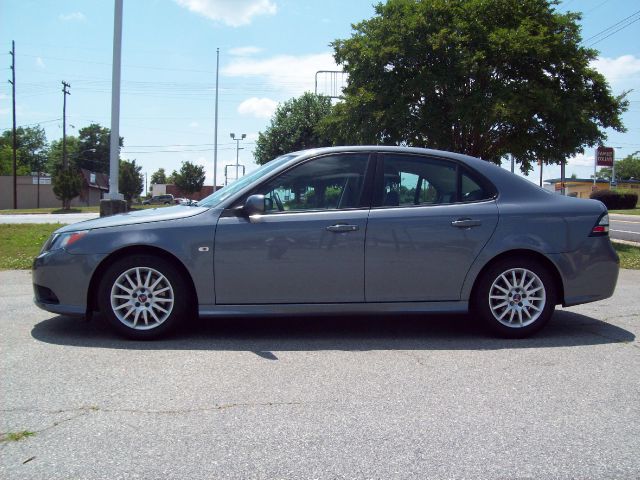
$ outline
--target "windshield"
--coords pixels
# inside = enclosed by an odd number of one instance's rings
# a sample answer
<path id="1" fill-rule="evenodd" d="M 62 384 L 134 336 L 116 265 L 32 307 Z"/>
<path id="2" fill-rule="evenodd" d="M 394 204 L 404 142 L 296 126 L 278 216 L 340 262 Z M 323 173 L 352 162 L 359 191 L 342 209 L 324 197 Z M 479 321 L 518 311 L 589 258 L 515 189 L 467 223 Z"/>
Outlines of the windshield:
<path id="1" fill-rule="evenodd" d="M 298 155 L 288 154 L 279 157 L 263 165 L 251 173 L 230 184 L 225 186 L 197 203 L 198 206 L 209 207 L 214 207 L 243 189 L 261 177 L 267 174 Z"/>

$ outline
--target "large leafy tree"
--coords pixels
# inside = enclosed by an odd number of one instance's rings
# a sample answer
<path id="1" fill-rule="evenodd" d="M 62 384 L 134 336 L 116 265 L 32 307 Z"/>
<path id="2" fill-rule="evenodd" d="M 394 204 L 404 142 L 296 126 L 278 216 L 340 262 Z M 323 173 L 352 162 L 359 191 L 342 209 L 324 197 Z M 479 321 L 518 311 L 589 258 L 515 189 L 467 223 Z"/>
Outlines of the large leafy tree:
<path id="1" fill-rule="evenodd" d="M 78 133 L 78 157 L 76 161 L 78 168 L 85 168 L 93 172 L 98 172 L 108 174 L 110 164 L 109 160 L 110 156 L 110 129 L 94 123 L 86 127 L 80 129 Z M 123 147 L 123 137 L 120 137 L 119 142 L 120 146 Z"/>
<path id="2" fill-rule="evenodd" d="M 129 161 L 125 160 L 120 160 L 119 167 L 119 183 L 118 188 L 125 198 L 128 205 L 131 205 L 133 199 L 142 193 L 144 185 L 144 180 L 142 174 L 142 167 L 136 164 L 136 160 Z"/>
<path id="3" fill-rule="evenodd" d="M 63 163 L 62 156 L 62 139 L 51 141 L 48 150 L 48 157 L 45 168 L 48 173 L 53 174 L 61 168 Z M 76 170 L 80 167 L 78 165 L 79 139 L 75 136 L 66 136 L 66 147 L 68 164 L 71 169 Z"/>
<path id="4" fill-rule="evenodd" d="M 320 127 L 321 122 L 331 113 L 332 105 L 329 97 L 313 94 L 308 92 L 297 98 L 293 98 L 279 105 L 276 110 L 267 129 L 259 134 L 254 153 L 256 163 L 264 164 L 282 154 L 298 150 L 333 145 L 333 141 Z"/>
<path id="5" fill-rule="evenodd" d="M 150 183 L 153 184 L 166 184 L 167 182 L 167 177 L 166 172 L 164 168 L 159 168 L 158 170 L 151 175 Z"/>
<path id="6" fill-rule="evenodd" d="M 32 172 L 43 171 L 46 162 L 48 145 L 45 132 L 43 128 L 39 126 L 32 127 L 20 127 L 16 129 L 17 150 L 16 151 L 16 169 L 18 175 L 28 175 Z M 0 137 L 0 175 L 13 175 L 13 135 L 12 130 L 5 130 Z"/>
<path id="7" fill-rule="evenodd" d="M 333 138 L 361 143 L 403 144 L 457 151 L 497 162 L 506 154 L 512 153 L 526 173 L 538 159 L 547 163 L 559 161 L 605 140 L 604 128 L 625 131 L 620 118 L 628 103 L 623 95 L 614 97 L 604 77 L 589 65 L 598 52 L 582 46 L 578 13 L 557 13 L 557 0 L 390 0 L 375 6 L 376 16 L 355 25 L 351 38 L 333 41 L 336 60 L 350 76 L 343 103 L 338 104 L 329 125 Z"/>
<path id="8" fill-rule="evenodd" d="M 185 194 L 190 195 L 201 190 L 204 184 L 205 178 L 205 170 L 203 166 L 194 164 L 188 161 L 183 161 L 179 172 L 174 172 L 175 177 L 174 181 L 176 186 Z"/>

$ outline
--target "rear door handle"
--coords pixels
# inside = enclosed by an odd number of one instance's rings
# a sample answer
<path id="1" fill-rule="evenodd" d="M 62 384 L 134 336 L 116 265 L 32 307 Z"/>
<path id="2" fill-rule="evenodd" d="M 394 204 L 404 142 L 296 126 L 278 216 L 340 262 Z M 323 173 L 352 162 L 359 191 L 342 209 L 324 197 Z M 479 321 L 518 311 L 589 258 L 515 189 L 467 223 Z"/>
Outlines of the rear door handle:
<path id="1" fill-rule="evenodd" d="M 326 227 L 326 230 L 329 231 L 338 233 L 343 232 L 351 232 L 356 231 L 359 229 L 359 225 L 337 224 L 330 226 Z"/>
<path id="2" fill-rule="evenodd" d="M 467 218 L 461 218 L 451 222 L 452 227 L 463 228 L 467 228 L 476 227 L 481 225 L 481 221 Z"/>

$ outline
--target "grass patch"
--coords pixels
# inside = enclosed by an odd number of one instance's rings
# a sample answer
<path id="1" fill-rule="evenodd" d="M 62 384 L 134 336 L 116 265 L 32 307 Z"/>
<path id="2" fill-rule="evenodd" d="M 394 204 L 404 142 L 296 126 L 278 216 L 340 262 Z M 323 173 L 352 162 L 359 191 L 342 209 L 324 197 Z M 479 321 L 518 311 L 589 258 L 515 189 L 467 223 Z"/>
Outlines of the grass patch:
<path id="1" fill-rule="evenodd" d="M 0 436 L 0 442 L 16 442 L 35 435 L 35 433 L 27 430 L 17 432 L 11 432 L 5 433 Z"/>
<path id="2" fill-rule="evenodd" d="M 631 245 L 616 243 L 614 241 L 613 245 L 620 258 L 620 267 L 628 269 L 640 269 L 640 248 Z"/>
<path id="3" fill-rule="evenodd" d="M 15 269 L 30 269 L 34 258 L 38 255 L 43 244 L 53 231 L 61 227 L 63 224 L 5 224 L 0 229 L 0 244 L 2 247 L 0 250 L 0 270 Z"/>
<path id="4" fill-rule="evenodd" d="M 640 207 L 636 206 L 634 209 L 616 210 L 610 210 L 609 213 L 621 214 L 628 215 L 640 215 Z"/>

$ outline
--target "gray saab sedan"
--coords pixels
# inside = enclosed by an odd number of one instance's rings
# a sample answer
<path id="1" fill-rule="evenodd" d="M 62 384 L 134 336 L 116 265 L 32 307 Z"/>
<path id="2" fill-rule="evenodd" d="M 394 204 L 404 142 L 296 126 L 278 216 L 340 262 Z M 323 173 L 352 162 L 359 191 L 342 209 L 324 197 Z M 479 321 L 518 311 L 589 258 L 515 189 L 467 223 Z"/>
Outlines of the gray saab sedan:
<path id="1" fill-rule="evenodd" d="M 133 339 L 149 339 L 165 335 L 193 316 L 347 314 L 469 312 L 495 333 L 508 338 L 526 337 L 540 330 L 549 320 L 557 304 L 568 306 L 605 299 L 613 294 L 619 270 L 618 259 L 608 236 L 609 222 L 606 208 L 601 202 L 555 195 L 486 161 L 453 153 L 415 148 L 361 146 L 316 149 L 283 155 L 194 205 L 140 211 L 63 226 L 48 239 L 33 265 L 35 303 L 44 310 L 65 315 L 89 316 L 96 311 L 119 333 Z"/>

